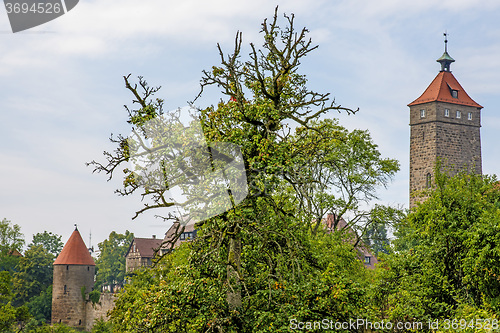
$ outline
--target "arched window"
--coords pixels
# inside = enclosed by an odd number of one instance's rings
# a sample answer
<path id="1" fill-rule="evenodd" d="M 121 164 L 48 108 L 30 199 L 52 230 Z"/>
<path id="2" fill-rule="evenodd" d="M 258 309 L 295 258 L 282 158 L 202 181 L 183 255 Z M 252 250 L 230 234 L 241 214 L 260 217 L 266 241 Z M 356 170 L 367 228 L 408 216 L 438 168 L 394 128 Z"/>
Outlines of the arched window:
<path id="1" fill-rule="evenodd" d="M 429 188 L 431 187 L 432 183 L 431 173 L 427 173 L 426 180 L 426 187 Z"/>

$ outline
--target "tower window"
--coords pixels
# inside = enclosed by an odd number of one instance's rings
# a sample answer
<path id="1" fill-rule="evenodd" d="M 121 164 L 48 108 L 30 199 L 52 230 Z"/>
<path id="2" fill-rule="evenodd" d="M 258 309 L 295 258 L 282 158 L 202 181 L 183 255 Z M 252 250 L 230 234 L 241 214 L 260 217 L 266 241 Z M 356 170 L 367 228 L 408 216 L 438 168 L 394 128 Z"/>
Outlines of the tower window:
<path id="1" fill-rule="evenodd" d="M 67 285 L 64 285 L 64 294 L 68 293 L 67 292 Z"/>
<path id="2" fill-rule="evenodd" d="M 461 118 L 461 111 L 456 111 L 456 118 L 459 119 Z"/>
<path id="3" fill-rule="evenodd" d="M 420 117 L 423 118 L 427 115 L 426 114 L 425 109 L 421 109 L 420 112 Z"/>
<path id="4" fill-rule="evenodd" d="M 468 120 L 472 120 L 472 114 L 470 111 L 468 114 Z"/>
<path id="5" fill-rule="evenodd" d="M 458 98 L 458 91 L 456 90 L 452 90 L 451 93 L 452 93 L 452 97 L 454 98 Z"/>
<path id="6" fill-rule="evenodd" d="M 444 115 L 445 117 L 449 117 L 450 113 L 450 110 L 449 109 L 445 109 L 444 111 Z"/>
<path id="7" fill-rule="evenodd" d="M 67 265 L 66 268 L 66 270 L 69 270 L 69 265 Z"/>
<path id="8" fill-rule="evenodd" d="M 426 176 L 426 187 L 429 188 L 431 187 L 431 175 L 429 172 Z"/>

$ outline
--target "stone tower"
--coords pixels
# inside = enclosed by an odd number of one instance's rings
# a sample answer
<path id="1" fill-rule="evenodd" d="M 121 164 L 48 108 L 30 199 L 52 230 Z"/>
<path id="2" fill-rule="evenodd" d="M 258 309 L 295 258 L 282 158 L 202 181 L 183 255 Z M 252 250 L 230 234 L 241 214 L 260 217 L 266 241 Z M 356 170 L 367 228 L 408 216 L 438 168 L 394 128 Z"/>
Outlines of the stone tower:
<path id="1" fill-rule="evenodd" d="M 415 192 L 432 186 L 434 179 L 434 168 L 438 157 L 442 160 L 443 166 L 449 168 L 454 174 L 465 168 L 469 172 L 482 173 L 481 149 L 480 134 L 482 106 L 472 100 L 459 83 L 450 70 L 451 63 L 455 61 L 447 52 L 447 42 L 445 38 L 445 53 L 437 60 L 441 65 L 441 70 L 421 96 L 409 104 L 410 114 L 410 208 L 415 206 L 421 198 L 415 197 Z"/>
<path id="2" fill-rule="evenodd" d="M 53 276 L 52 307 L 52 323 L 63 323 L 82 330 L 86 328 L 87 313 L 86 299 L 94 284 L 95 264 L 78 230 L 76 227 L 72 234 L 54 263 Z"/>

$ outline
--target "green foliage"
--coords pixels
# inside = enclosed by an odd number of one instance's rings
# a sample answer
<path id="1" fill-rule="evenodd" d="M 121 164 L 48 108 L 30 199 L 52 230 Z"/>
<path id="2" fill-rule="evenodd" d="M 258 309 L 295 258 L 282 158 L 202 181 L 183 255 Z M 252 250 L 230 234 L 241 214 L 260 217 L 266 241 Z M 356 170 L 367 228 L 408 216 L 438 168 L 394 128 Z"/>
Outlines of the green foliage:
<path id="1" fill-rule="evenodd" d="M 98 244 L 100 252 L 98 259 L 96 261 L 97 278 L 96 283 L 97 289 L 106 284 L 121 284 L 124 280 L 126 271 L 125 262 L 125 255 L 134 237 L 134 235 L 127 230 L 124 234 L 119 234 L 114 231 L 110 233 L 109 238 Z"/>
<path id="2" fill-rule="evenodd" d="M 15 251 L 21 253 L 24 242 L 24 237 L 20 230 L 19 225 L 13 224 L 8 220 L 4 218 L 4 219 L 0 221 L 0 271 L 7 271 L 14 272 L 19 261 L 20 257 L 12 254 Z"/>
<path id="3" fill-rule="evenodd" d="M 33 236 L 32 243 L 28 247 L 34 246 L 41 245 L 50 253 L 55 257 L 59 254 L 62 249 L 64 244 L 61 240 L 62 236 L 54 234 L 51 232 L 44 231 L 43 233 L 38 233 Z"/>
<path id="4" fill-rule="evenodd" d="M 4 218 L 0 223 L 0 253 L 4 255 L 12 251 L 16 251 L 21 252 L 22 248 L 24 244 L 24 238 L 22 233 L 21 233 L 19 225 L 10 223 L 12 222 Z"/>
<path id="5" fill-rule="evenodd" d="M 310 126 L 302 126 L 296 129 L 295 139 L 297 143 L 296 150 L 297 158 L 295 167 L 301 172 L 296 172 L 292 177 L 295 190 L 301 200 L 303 210 L 310 214 L 306 219 L 318 221 L 314 227 L 318 228 L 321 223 L 321 219 L 327 212 L 335 216 L 334 226 L 335 230 L 341 217 L 348 222 L 351 228 L 358 229 L 359 233 L 363 233 L 361 221 L 373 224 L 374 215 L 381 209 L 376 209 L 373 213 L 367 212 L 364 203 L 376 198 L 376 188 L 386 185 L 399 169 L 399 163 L 395 160 L 382 157 L 376 144 L 374 144 L 368 132 L 358 129 L 350 131 L 339 125 L 337 119 L 324 119 L 320 121 L 313 121 Z M 386 222 L 379 218 L 376 224 L 382 225 Z"/>
<path id="6" fill-rule="evenodd" d="M 94 322 L 94 326 L 92 328 L 91 333 L 109 333 L 113 332 L 113 326 L 111 322 L 102 320 L 103 319 L 98 319 Z"/>
<path id="7" fill-rule="evenodd" d="M 28 310 L 26 306 L 14 307 L 11 303 L 13 298 L 13 294 L 11 288 L 11 277 L 9 272 L 5 271 L 0 271 L 0 332 L 10 332 L 10 330 L 14 328 L 15 324 L 25 322 L 28 320 L 29 316 Z"/>
<path id="8" fill-rule="evenodd" d="M 40 322 L 50 322 L 51 318 L 52 300 L 52 285 L 49 285 L 46 290 L 42 291 L 40 295 L 32 297 L 26 304 L 32 317 L 36 320 Z"/>
<path id="9" fill-rule="evenodd" d="M 22 332 L 29 333 L 75 333 L 79 332 L 79 331 L 73 328 L 67 326 L 63 324 L 55 324 L 50 326 L 44 323 L 40 324 L 39 322 L 34 319 L 31 319 L 26 325 L 22 331 Z"/>
<path id="10" fill-rule="evenodd" d="M 94 305 L 98 303 L 99 303 L 100 298 L 101 294 L 102 293 L 98 290 L 94 290 L 89 293 L 89 299 Z"/>
<path id="11" fill-rule="evenodd" d="M 21 257 L 19 256 L 14 255 L 10 254 L 0 254 L 0 271 L 8 271 L 12 273 L 16 271 L 18 265 Z"/>
<path id="12" fill-rule="evenodd" d="M 433 318 L 459 318 L 465 313 L 477 313 L 482 319 L 486 314 L 492 315 L 500 310 L 500 286 L 498 276 L 500 276 L 500 239 L 498 231 L 500 223 L 500 210 L 497 205 L 500 200 L 500 191 L 495 178 L 481 175 L 470 175 L 463 173 L 451 178 L 439 170 L 439 165 L 436 169 L 436 186 L 427 200 L 416 207 L 396 228 L 399 236 L 395 252 L 384 258 L 374 290 L 376 303 L 380 312 L 386 317 L 400 320 L 411 318 L 422 320 Z"/>
<path id="13" fill-rule="evenodd" d="M 375 205 L 375 207 L 371 209 L 370 213 L 369 222 L 365 227 L 363 234 L 363 241 L 373 252 L 377 257 L 383 253 L 388 254 L 390 247 L 390 241 L 388 237 L 388 227 L 395 225 L 401 226 L 402 222 L 406 216 L 404 211 L 398 208 Z"/>
<path id="14" fill-rule="evenodd" d="M 322 233 L 310 239 L 310 265 L 306 263 L 307 259 L 297 258 L 303 262 L 301 277 L 294 280 L 292 273 L 285 270 L 280 271 L 281 278 L 277 279 L 270 277 L 265 264 L 266 255 L 261 253 L 264 246 L 256 241 L 245 247 L 242 254 L 244 258 L 251 257 L 255 260 L 245 260 L 245 296 L 241 310 L 237 316 L 233 315 L 226 301 L 227 286 L 220 277 L 224 275 L 225 267 L 222 263 L 219 269 L 209 260 L 201 265 L 190 244 L 185 244 L 163 259 L 160 265 L 155 268 L 140 271 L 121 293 L 111 314 L 112 321 L 116 332 L 181 332 L 216 331 L 289 332 L 290 319 L 305 320 L 317 320 L 327 317 L 333 320 L 344 320 L 366 315 L 367 305 L 366 291 L 367 287 L 367 278 L 366 273 L 349 244 L 342 241 L 338 235 L 329 235 Z M 218 271 L 219 276 L 211 276 L 208 271 L 215 275 Z"/>
<path id="15" fill-rule="evenodd" d="M 8 330 L 13 324 L 15 320 L 15 309 L 10 302 L 12 298 L 11 285 L 11 276 L 9 272 L 5 271 L 0 271 L 0 331 L 3 332 Z"/>
<path id="16" fill-rule="evenodd" d="M 11 278 L 12 280 L 11 274 L 7 271 L 0 271 L 0 303 L 5 303 L 11 300 L 12 293 L 11 288 Z"/>
<path id="17" fill-rule="evenodd" d="M 51 315 L 51 298 L 53 269 L 52 265 L 56 254 L 48 251 L 60 250 L 60 236 L 53 235 L 52 233 L 45 232 L 34 235 L 33 242 L 29 244 L 28 248 L 22 257 L 17 257 L 9 255 L 3 257 L 2 264 L 11 266 L 9 267 L 4 267 L 12 272 L 12 294 L 11 303 L 15 308 L 17 320 L 25 314 L 32 316 L 37 322 L 50 321 Z M 9 239 L 11 239 L 9 247 L 16 246 L 23 243 L 22 239 L 22 235 L 18 226 L 6 227 L 7 225 L 3 224 L 3 230 L 11 230 L 5 232 L 10 233 Z"/>
<path id="18" fill-rule="evenodd" d="M 26 251 L 24 255 L 19 261 L 17 268 L 17 272 L 13 273 L 13 280 L 16 304 L 23 304 L 27 302 L 32 298 L 39 295 L 46 290 L 48 286 L 52 284 L 54 255 L 50 253 L 41 245 L 32 245 Z"/>

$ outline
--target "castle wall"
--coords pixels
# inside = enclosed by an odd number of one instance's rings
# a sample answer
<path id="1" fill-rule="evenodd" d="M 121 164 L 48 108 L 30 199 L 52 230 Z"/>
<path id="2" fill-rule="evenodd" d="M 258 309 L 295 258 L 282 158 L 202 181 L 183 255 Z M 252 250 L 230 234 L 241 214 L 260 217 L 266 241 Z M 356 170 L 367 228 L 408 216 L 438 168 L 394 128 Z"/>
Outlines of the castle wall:
<path id="1" fill-rule="evenodd" d="M 410 207 L 414 207 L 416 202 L 426 198 L 415 198 L 415 192 L 425 189 L 429 184 L 427 175 L 430 174 L 431 186 L 434 182 L 434 168 L 438 157 L 442 159 L 444 167 L 450 169 L 452 175 L 465 168 L 470 172 L 482 174 L 480 131 L 481 117 L 479 108 L 441 102 L 431 102 L 410 107 L 410 124 L 411 128 L 410 139 Z M 425 110 L 425 117 L 421 117 L 421 110 Z M 457 115 L 458 110 L 460 114 L 460 119 Z"/>
<path id="2" fill-rule="evenodd" d="M 95 266 L 85 265 L 54 265 L 52 300 L 52 323 L 62 323 L 83 330 L 86 326 L 86 304 L 85 300 L 92 289 L 94 282 Z M 85 298 L 82 297 L 82 287 L 85 287 Z"/>
<path id="3" fill-rule="evenodd" d="M 91 302 L 87 302 L 86 307 L 86 330 L 91 332 L 92 327 L 97 319 L 102 319 L 106 321 L 109 319 L 107 313 L 114 308 L 116 294 L 112 293 L 102 293 L 100 297 L 99 303 L 95 304 Z"/>

